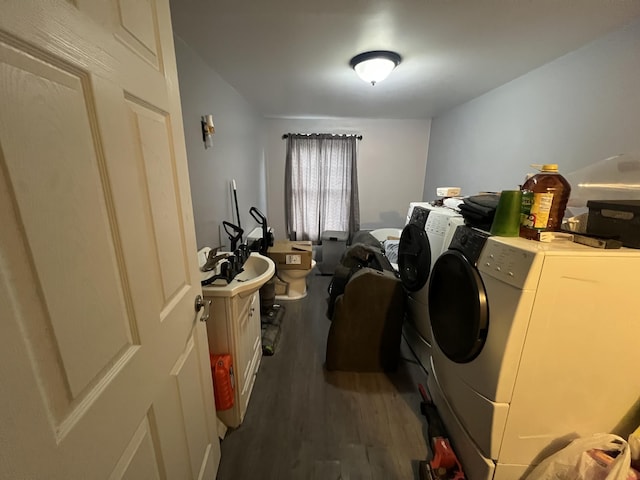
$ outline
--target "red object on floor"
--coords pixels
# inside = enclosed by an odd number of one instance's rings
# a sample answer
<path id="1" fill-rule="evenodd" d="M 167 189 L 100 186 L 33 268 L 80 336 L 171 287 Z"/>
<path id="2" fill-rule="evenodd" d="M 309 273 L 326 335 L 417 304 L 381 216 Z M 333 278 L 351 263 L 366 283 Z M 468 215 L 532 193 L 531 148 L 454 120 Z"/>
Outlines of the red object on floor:
<path id="1" fill-rule="evenodd" d="M 418 388 L 423 399 L 421 406 L 421 410 L 428 422 L 428 434 L 431 440 L 432 458 L 429 464 L 431 468 L 432 477 L 438 480 L 465 480 L 466 478 L 461 465 L 452 447 L 446 434 L 444 425 L 435 405 L 424 387 L 418 383 Z"/>
<path id="2" fill-rule="evenodd" d="M 216 355 L 210 354 L 210 361 L 212 372 L 216 410 L 226 410 L 234 406 L 234 377 L 232 359 L 231 354 L 218 354 Z"/>

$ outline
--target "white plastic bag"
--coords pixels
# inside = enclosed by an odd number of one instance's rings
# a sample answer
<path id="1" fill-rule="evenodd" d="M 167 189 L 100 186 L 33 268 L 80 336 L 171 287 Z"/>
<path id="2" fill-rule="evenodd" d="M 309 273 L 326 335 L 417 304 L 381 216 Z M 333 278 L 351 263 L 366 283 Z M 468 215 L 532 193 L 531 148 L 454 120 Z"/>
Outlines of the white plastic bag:
<path id="1" fill-rule="evenodd" d="M 611 434 L 597 434 L 590 437 L 579 438 L 571 442 L 568 446 L 545 459 L 527 476 L 527 480 L 628 480 L 631 457 L 627 442 L 619 436 Z M 620 453 L 608 467 L 602 468 L 593 461 L 587 452 L 593 449 L 598 449 L 608 451 L 619 451 Z"/>

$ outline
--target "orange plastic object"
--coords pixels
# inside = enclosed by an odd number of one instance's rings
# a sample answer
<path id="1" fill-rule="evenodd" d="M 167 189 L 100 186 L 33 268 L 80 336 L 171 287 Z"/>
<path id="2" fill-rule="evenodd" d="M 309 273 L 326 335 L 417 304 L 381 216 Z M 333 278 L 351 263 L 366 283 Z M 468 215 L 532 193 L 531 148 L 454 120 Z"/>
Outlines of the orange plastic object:
<path id="1" fill-rule="evenodd" d="M 231 354 L 220 354 L 216 355 L 210 354 L 210 361 L 212 372 L 215 398 L 216 410 L 226 410 L 234 406 L 234 377 L 232 359 Z"/>

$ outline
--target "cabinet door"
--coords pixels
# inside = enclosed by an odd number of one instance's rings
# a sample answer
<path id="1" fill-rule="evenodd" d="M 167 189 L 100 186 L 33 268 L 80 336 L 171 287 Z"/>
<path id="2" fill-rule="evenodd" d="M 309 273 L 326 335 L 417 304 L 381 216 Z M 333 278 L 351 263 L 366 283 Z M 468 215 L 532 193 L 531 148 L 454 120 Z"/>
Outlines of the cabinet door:
<path id="1" fill-rule="evenodd" d="M 238 398 L 240 405 L 241 418 L 243 417 L 255 379 L 255 375 L 261 359 L 261 333 L 259 303 L 259 293 L 256 292 L 248 298 L 240 300 L 241 304 L 239 310 L 237 338 L 237 364 L 236 368 L 239 373 L 238 384 L 239 394 Z"/>
<path id="2" fill-rule="evenodd" d="M 256 292 L 244 298 L 239 296 L 222 298 L 210 297 L 213 301 L 212 306 L 212 316 L 207 325 L 210 352 L 215 354 L 230 353 L 233 358 L 233 365 L 235 376 L 235 402 L 233 407 L 227 410 L 218 411 L 218 416 L 226 426 L 233 428 L 238 427 L 242 422 L 253 386 L 262 355 L 259 303 L 259 294 Z"/>

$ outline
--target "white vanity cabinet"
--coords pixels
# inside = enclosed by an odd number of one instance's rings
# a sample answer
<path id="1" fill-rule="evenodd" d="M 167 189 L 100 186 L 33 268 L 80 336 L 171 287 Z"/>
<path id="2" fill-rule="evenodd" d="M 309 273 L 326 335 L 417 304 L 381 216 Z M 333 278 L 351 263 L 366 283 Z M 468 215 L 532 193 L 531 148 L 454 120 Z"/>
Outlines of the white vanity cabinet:
<path id="1" fill-rule="evenodd" d="M 259 291 L 255 291 L 250 293 L 224 297 L 208 295 L 207 288 L 203 286 L 203 294 L 206 300 L 212 300 L 211 313 L 207 326 L 209 349 L 212 354 L 231 354 L 233 361 L 235 396 L 233 408 L 216 412 L 219 418 L 226 426 L 233 428 L 237 427 L 242 423 L 262 357 Z"/>

